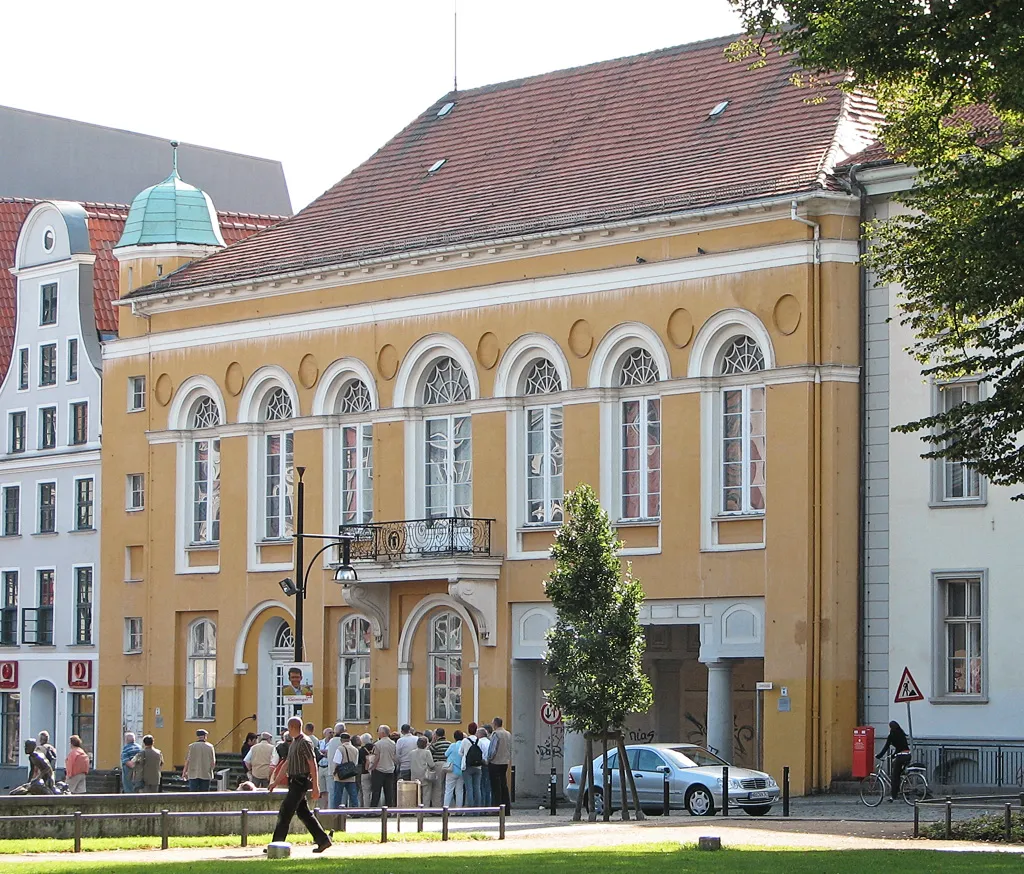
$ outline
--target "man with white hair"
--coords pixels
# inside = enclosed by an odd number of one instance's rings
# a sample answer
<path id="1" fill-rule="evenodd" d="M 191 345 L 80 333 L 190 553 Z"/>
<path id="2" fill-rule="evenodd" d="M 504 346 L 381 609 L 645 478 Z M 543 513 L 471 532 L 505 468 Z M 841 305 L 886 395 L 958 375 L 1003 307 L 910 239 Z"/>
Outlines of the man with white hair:
<path id="1" fill-rule="evenodd" d="M 141 749 L 136 740 L 135 734 L 129 731 L 124 734 L 124 745 L 122 749 L 120 758 L 121 766 L 121 784 L 123 793 L 134 793 L 138 790 L 133 777 L 133 768 L 127 763 L 134 759 Z"/>
<path id="2" fill-rule="evenodd" d="M 272 736 L 269 732 L 263 731 L 260 736 L 258 742 L 249 749 L 243 761 L 248 772 L 252 783 L 258 788 L 268 788 L 274 753 L 274 747 L 272 743 Z"/>
<path id="3" fill-rule="evenodd" d="M 372 767 L 371 782 L 371 798 L 370 807 L 380 807 L 381 789 L 385 797 L 385 805 L 390 808 L 395 807 L 396 799 L 396 789 L 395 774 L 397 766 L 397 751 L 395 742 L 390 739 L 390 727 L 382 724 L 378 729 L 378 739 L 374 746 L 374 763 Z"/>

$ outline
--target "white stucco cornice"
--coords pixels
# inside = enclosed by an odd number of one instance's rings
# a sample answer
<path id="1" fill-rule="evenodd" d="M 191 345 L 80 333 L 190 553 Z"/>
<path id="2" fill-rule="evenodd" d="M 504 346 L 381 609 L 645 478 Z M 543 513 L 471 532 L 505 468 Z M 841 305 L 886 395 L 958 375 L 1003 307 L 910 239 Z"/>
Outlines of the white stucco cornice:
<path id="1" fill-rule="evenodd" d="M 377 323 L 493 307 L 620 291 L 628 288 L 745 273 L 814 263 L 813 242 L 805 240 L 621 267 L 475 287 L 455 291 L 384 300 L 150 334 L 104 343 L 104 358 L 111 360 L 227 344 L 233 344 L 325 330 L 335 330 Z M 857 241 L 824 240 L 820 245 L 822 262 L 856 264 L 859 257 Z"/>
<path id="2" fill-rule="evenodd" d="M 10 267 L 8 271 L 20 280 L 27 280 L 42 278 L 69 270 L 81 265 L 92 266 L 96 260 L 96 254 L 76 254 L 62 260 L 23 268 Z"/>
<path id="3" fill-rule="evenodd" d="M 844 192 L 817 190 L 789 195 L 562 229 L 447 245 L 403 253 L 357 259 L 348 262 L 223 283 L 211 283 L 129 298 L 115 303 L 151 315 L 163 312 L 240 300 L 252 300 L 292 293 L 297 290 L 312 291 L 393 278 L 397 275 L 412 276 L 450 270 L 471 264 L 503 262 L 547 254 L 556 248 L 561 252 L 582 251 L 624 241 L 638 242 L 697 231 L 704 231 L 785 219 L 793 200 L 806 205 L 809 215 L 856 215 L 859 208 L 857 199 Z"/>

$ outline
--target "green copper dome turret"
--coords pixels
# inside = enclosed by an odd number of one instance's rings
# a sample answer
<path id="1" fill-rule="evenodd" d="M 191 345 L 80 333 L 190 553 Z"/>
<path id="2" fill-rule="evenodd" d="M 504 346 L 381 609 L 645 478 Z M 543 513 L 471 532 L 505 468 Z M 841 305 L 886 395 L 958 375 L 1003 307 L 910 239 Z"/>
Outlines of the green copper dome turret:
<path id="1" fill-rule="evenodd" d="M 146 189 L 136 196 L 131 206 L 122 235 L 115 248 L 140 245 L 186 244 L 224 247 L 225 243 L 221 235 L 216 210 L 210 197 L 203 191 L 182 181 L 177 172 L 177 143 L 172 143 L 174 154 L 172 173 L 163 181 Z"/>

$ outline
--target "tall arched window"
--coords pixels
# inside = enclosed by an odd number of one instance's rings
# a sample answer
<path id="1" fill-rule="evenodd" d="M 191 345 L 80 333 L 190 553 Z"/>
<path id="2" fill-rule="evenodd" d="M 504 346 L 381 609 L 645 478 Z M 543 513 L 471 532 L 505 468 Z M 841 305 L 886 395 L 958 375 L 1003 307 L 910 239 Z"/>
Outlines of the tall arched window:
<path id="1" fill-rule="evenodd" d="M 461 722 L 462 674 L 462 620 L 455 612 L 443 612 L 432 616 L 429 626 L 428 668 L 431 685 L 430 693 L 429 720 L 435 722 Z"/>
<path id="2" fill-rule="evenodd" d="M 364 618 L 359 616 L 353 616 L 344 620 L 341 625 L 341 658 L 340 673 L 341 681 L 342 719 L 348 722 L 367 723 L 370 718 L 370 654 L 372 635 L 370 623 Z"/>
<path id="3" fill-rule="evenodd" d="M 541 396 L 562 391 L 561 379 L 553 363 L 545 358 L 534 361 L 527 369 L 523 379 L 523 391 L 529 405 L 525 409 L 526 431 L 526 524 L 553 524 L 562 522 L 564 489 L 563 478 L 563 412 L 561 404 L 533 405 Z"/>
<path id="4" fill-rule="evenodd" d="M 199 619 L 190 625 L 188 633 L 187 666 L 187 710 L 189 719 L 214 719 L 216 715 L 215 709 L 216 687 L 216 626 L 210 619 Z"/>
<path id="5" fill-rule="evenodd" d="M 621 402 L 620 483 L 620 519 L 625 520 L 654 519 L 660 518 L 661 466 L 661 429 L 660 396 L 625 397 Z M 649 352 L 641 348 L 633 348 L 623 355 L 618 370 L 618 383 L 621 388 L 655 385 L 659 378 L 658 368 Z"/>
<path id="6" fill-rule="evenodd" d="M 472 514 L 472 461 L 471 416 L 452 413 L 441 416 L 428 416 L 425 421 L 425 513 L 428 519 L 451 517 L 469 518 Z M 436 360 L 427 370 L 422 389 L 422 403 L 426 406 L 451 405 L 463 403 L 469 400 L 471 394 L 469 382 L 461 366 L 452 357 L 444 357 Z"/>
<path id="7" fill-rule="evenodd" d="M 264 438 L 264 538 L 271 539 L 289 537 L 293 530 L 293 433 L 286 424 L 293 416 L 292 402 L 284 388 L 278 387 L 270 391 L 264 401 L 262 418 L 268 425 Z"/>
<path id="8" fill-rule="evenodd" d="M 192 440 L 191 453 L 192 492 L 191 541 L 195 544 L 213 544 L 219 542 L 220 527 L 220 439 L 214 436 L 197 436 Z M 216 428 L 221 424 L 220 411 L 215 401 L 206 394 L 195 401 L 190 412 L 188 423 L 191 428 L 197 430 Z"/>
<path id="9" fill-rule="evenodd" d="M 728 342 L 723 348 L 718 365 L 719 376 L 751 376 L 741 385 L 731 385 L 722 389 L 721 456 L 721 513 L 726 514 L 759 514 L 765 511 L 765 389 L 760 376 L 764 369 L 764 355 L 757 343 L 750 336 L 741 335 Z"/>
<path id="10" fill-rule="evenodd" d="M 341 429 L 341 523 L 348 525 L 369 523 L 373 516 L 373 440 L 372 425 L 368 423 L 344 424 Z M 350 416 L 369 412 L 372 408 L 372 399 L 367 387 L 360 379 L 351 379 L 341 390 L 338 401 L 338 410 L 341 415 Z"/>

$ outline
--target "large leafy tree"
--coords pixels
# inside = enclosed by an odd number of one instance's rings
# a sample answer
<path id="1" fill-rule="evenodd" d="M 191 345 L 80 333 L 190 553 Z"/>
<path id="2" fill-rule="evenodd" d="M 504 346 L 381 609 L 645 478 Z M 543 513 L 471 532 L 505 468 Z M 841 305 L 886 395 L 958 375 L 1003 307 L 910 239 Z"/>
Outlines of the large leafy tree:
<path id="1" fill-rule="evenodd" d="M 888 153 L 918 170 L 913 189 L 900 197 L 910 210 L 870 228 L 874 242 L 868 259 L 882 281 L 902 284 L 901 319 L 916 336 L 911 352 L 937 381 L 978 376 L 985 387 L 980 400 L 898 426 L 900 431 L 919 432 L 931 445 L 925 456 L 971 462 L 996 484 L 1015 485 L 1024 482 L 1024 137 L 1024 11 L 1019 0 L 729 0 L 746 22 L 747 38 L 730 48 L 734 56 L 758 62 L 766 51 L 794 52 L 806 74 L 796 79 L 804 86 L 835 77 L 827 71 L 848 71 L 844 85 L 872 92 L 885 119 L 879 133 Z"/>
<path id="2" fill-rule="evenodd" d="M 547 699 L 561 709 L 566 726 L 576 732 L 597 734 L 621 728 L 630 714 L 647 712 L 653 702 L 651 684 L 642 667 L 646 639 L 638 618 L 644 595 L 640 582 L 633 577 L 628 564 L 624 574 L 617 553 L 621 546 L 592 488 L 584 483 L 565 495 L 565 507 L 568 517 L 559 530 L 551 553 L 556 565 L 545 584 L 546 592 L 557 612 L 557 621 L 548 634 L 547 671 L 554 682 Z"/>

